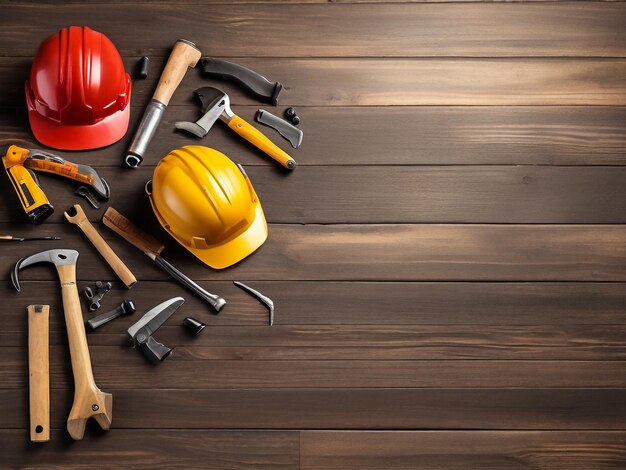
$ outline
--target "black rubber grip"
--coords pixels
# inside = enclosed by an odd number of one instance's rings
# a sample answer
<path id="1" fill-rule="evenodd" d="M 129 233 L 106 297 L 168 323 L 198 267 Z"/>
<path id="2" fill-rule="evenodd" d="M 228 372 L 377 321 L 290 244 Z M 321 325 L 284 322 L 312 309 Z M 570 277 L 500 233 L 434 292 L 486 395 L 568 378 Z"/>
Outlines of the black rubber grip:
<path id="1" fill-rule="evenodd" d="M 94 330 L 103 325 L 122 315 L 123 311 L 119 306 L 117 309 L 99 315 L 91 319 L 86 322 L 90 330 Z"/>
<path id="2" fill-rule="evenodd" d="M 145 355 L 152 363 L 157 364 L 162 361 L 171 354 L 172 350 L 161 343 L 157 342 L 151 335 L 146 342 L 140 343 L 140 347 Z"/>
<path id="3" fill-rule="evenodd" d="M 238 64 L 221 59 L 206 57 L 202 57 L 200 63 L 201 69 L 204 73 L 224 79 L 235 81 L 257 96 L 269 100 L 275 107 L 278 103 L 278 96 L 282 88 L 281 82 L 271 82 L 263 76 L 252 70 Z"/>

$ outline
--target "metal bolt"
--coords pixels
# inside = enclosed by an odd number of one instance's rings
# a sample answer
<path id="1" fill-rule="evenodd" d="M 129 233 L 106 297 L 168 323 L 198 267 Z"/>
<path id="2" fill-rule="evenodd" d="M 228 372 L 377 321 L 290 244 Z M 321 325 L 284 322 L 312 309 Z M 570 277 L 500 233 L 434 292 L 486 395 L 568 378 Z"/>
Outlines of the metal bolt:
<path id="1" fill-rule="evenodd" d="M 97 404 L 93 404 L 91 408 L 92 408 L 92 411 L 97 411 L 99 410 L 99 406 Z"/>

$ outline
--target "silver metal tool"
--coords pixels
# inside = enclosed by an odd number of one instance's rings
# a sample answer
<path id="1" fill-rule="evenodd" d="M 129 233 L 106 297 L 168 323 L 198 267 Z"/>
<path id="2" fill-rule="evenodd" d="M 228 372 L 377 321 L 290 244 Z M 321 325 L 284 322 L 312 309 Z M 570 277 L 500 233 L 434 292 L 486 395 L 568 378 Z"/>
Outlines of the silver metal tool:
<path id="1" fill-rule="evenodd" d="M 184 302 L 183 297 L 175 297 L 159 304 L 150 310 L 137 322 L 127 330 L 128 336 L 134 345 L 139 345 L 145 356 L 152 362 L 156 364 L 162 361 L 171 354 L 172 350 L 154 339 L 152 334 L 157 331 Z"/>
<path id="2" fill-rule="evenodd" d="M 293 171 L 297 165 L 293 158 L 270 140 L 267 136 L 233 112 L 230 106 L 230 99 L 226 93 L 214 87 L 203 87 L 193 91 L 200 101 L 204 115 L 197 122 L 175 122 L 175 128 L 187 131 L 201 138 L 205 136 L 218 118 L 228 125 L 230 129 L 286 168 Z"/>
<path id="3" fill-rule="evenodd" d="M 97 281 L 95 284 L 96 293 L 89 287 L 84 287 L 83 293 L 89 302 L 89 310 L 94 311 L 98 310 L 101 306 L 101 301 L 105 294 L 110 291 L 112 287 L 112 283 L 110 282 L 103 283 L 102 281 Z"/>
<path id="4" fill-rule="evenodd" d="M 93 208 L 97 209 L 101 208 L 99 203 L 90 192 L 88 188 L 85 186 L 80 186 L 75 190 L 75 194 L 80 196 L 86 199 Z"/>
<path id="5" fill-rule="evenodd" d="M 274 129 L 282 136 L 289 141 L 293 148 L 297 148 L 301 145 L 303 137 L 303 131 L 285 120 L 263 109 L 259 109 L 255 116 L 255 120 L 260 123 L 268 126 Z"/>
<path id="6" fill-rule="evenodd" d="M 104 214 L 102 220 L 103 224 L 117 233 L 134 246 L 143 252 L 161 269 L 167 273 L 173 278 L 212 306 L 218 313 L 227 302 L 218 295 L 210 293 L 204 289 L 161 257 L 160 254 L 165 248 L 160 242 L 134 225 L 132 222 L 112 207 L 109 207 Z"/>
<path id="7" fill-rule="evenodd" d="M 108 312 L 103 313 L 92 318 L 87 321 L 86 323 L 90 330 L 94 330 L 118 317 L 125 315 L 129 315 L 135 312 L 136 308 L 132 300 L 128 300 L 123 302 L 116 308 Z"/>
<path id="8" fill-rule="evenodd" d="M 274 304 L 272 300 L 268 297 L 262 294 L 258 291 L 239 281 L 233 281 L 233 284 L 250 294 L 257 299 L 268 308 L 269 312 L 269 325 L 272 326 L 274 321 Z"/>

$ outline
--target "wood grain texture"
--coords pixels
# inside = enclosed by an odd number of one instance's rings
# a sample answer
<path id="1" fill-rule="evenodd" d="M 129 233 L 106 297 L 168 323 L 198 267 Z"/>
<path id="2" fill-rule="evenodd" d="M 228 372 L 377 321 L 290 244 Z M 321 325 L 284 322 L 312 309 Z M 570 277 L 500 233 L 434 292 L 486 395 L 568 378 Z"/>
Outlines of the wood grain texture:
<path id="1" fill-rule="evenodd" d="M 117 333 L 131 325 L 141 312 L 145 312 L 165 296 L 183 296 L 186 300 L 184 309 L 194 313 L 212 327 L 221 329 L 210 335 L 212 343 L 227 347 L 231 341 L 258 335 L 254 345 L 270 344 L 278 340 L 290 338 L 299 346 L 309 332 L 315 340 L 323 341 L 314 331 L 346 332 L 397 326 L 416 326 L 434 334 L 440 327 L 452 333 L 480 326 L 478 333 L 489 331 L 513 332 L 544 333 L 546 337 L 536 339 L 549 341 L 563 335 L 563 340 L 571 336 L 581 339 L 587 335 L 606 335 L 605 340 L 616 341 L 611 331 L 618 332 L 623 324 L 626 283 L 572 283 L 448 282 L 399 282 L 255 281 L 250 283 L 275 301 L 275 329 L 266 329 L 267 317 L 265 308 L 228 281 L 214 281 L 204 285 L 229 301 L 223 312 L 219 316 L 210 315 L 201 299 L 188 295 L 183 287 L 164 281 L 139 283 L 130 293 L 117 282 L 103 301 L 103 309 L 112 309 L 126 299 L 133 299 L 139 311 L 134 317 L 122 318 L 88 336 L 90 345 L 121 345 L 124 339 Z M 24 300 L 6 280 L 0 284 L 0 296 L 6 309 L 0 334 L 0 346 L 25 346 L 25 337 L 21 333 L 27 323 L 22 310 Z M 64 345 L 64 328 L 61 301 L 56 280 L 21 281 L 25 293 L 35 292 L 52 305 L 53 314 L 50 319 L 51 340 Z M 84 278 L 79 283 L 80 289 L 95 282 Z M 323 328 L 332 325 L 351 328 Z M 497 353 L 507 354 L 506 348 Z M 90 315 L 85 308 L 85 318 Z M 228 341 L 218 340 L 224 336 Z"/>
<path id="2" fill-rule="evenodd" d="M 111 248 L 93 225 L 88 219 L 80 204 L 75 204 L 68 209 L 64 214 L 67 221 L 77 226 L 86 236 L 92 244 L 127 288 L 131 288 L 137 281 L 135 277 L 129 269 Z"/>
<path id="3" fill-rule="evenodd" d="M 426 431 L 406 432 L 319 432 L 311 431 L 301 433 L 301 470 L 325 469 L 391 469 L 434 468 L 441 469 L 464 468 L 499 469 L 556 468 L 620 468 L 626 465 L 626 432 L 596 432 L 592 433 L 566 432 L 530 432 L 526 431 L 508 432 L 430 432 Z"/>
<path id="4" fill-rule="evenodd" d="M 626 223 L 626 167 L 503 167 L 499 166 L 461 167 L 314 167 L 298 168 L 288 175 L 275 165 L 271 167 L 254 167 L 247 170 L 270 223 L 336 224 L 341 223 L 568 223 Z M 116 181 L 116 190 L 111 197 L 110 204 L 134 222 L 151 222 L 155 220 L 143 189 L 145 182 L 152 178 L 153 168 L 143 167 L 129 172 L 122 168 L 104 168 L 98 173 L 108 181 Z M 63 221 L 63 209 L 72 206 L 81 198 L 74 194 L 74 186 L 62 179 L 43 176 L 41 180 L 53 204 L 60 209 L 48 219 L 54 222 Z M 0 222 L 8 223 L 20 217 L 25 220 L 13 189 L 7 182 L 1 192 L 5 200 L 0 206 Z M 84 203 L 87 218 L 98 222 L 106 207 L 95 212 Z"/>
<path id="5" fill-rule="evenodd" d="M 22 271 L 22 293 L 13 293 L 8 272 L 18 258 L 49 248 L 77 248 L 79 287 L 115 276 L 79 231 L 62 220 L 62 210 L 77 201 L 71 184 L 47 176 L 40 179 L 58 212 L 41 227 L 26 225 L 4 178 L 0 177 L 0 235 L 61 235 L 62 241 L 0 244 L 0 314 L 0 467 L 14 468 L 145 468 L 306 469 L 373 468 L 623 468 L 626 464 L 625 432 L 626 178 L 626 2 L 396 2 L 244 1 L 124 2 L 104 0 L 89 4 L 72 1 L 0 2 L 0 143 L 39 148 L 29 130 L 23 95 L 34 51 L 44 37 L 67 24 L 86 24 L 107 34 L 119 46 L 127 71 L 134 73 L 139 56 L 151 56 L 150 77 L 133 83 L 130 131 L 118 144 L 91 152 L 57 152 L 68 160 L 92 165 L 112 184 L 113 205 L 167 245 L 163 257 L 229 303 L 218 316 L 167 277 L 144 256 L 98 222 L 103 211 L 88 210 L 88 216 L 140 281 L 130 292 L 117 283 L 102 305 L 107 310 L 132 297 L 139 309 L 134 316 L 119 319 L 88 336 L 96 382 L 115 394 L 116 418 L 108 434 L 89 424 L 84 443 L 70 445 L 64 426 L 73 398 L 73 382 L 57 278 L 47 267 Z M 230 270 L 212 271 L 201 264 L 157 225 L 142 189 L 157 161 L 172 149 L 189 143 L 216 147 L 247 168 L 269 220 L 270 239 L 259 251 Z M 278 109 L 258 101 L 235 84 L 205 77 L 191 69 L 174 95 L 142 168 L 134 172 L 120 168 L 124 154 L 144 106 L 153 94 L 171 47 L 180 36 L 197 42 L 204 54 L 233 60 L 285 85 Z M 303 146 L 292 153 L 301 166 L 290 176 L 220 123 L 202 141 L 172 130 L 175 122 L 200 117 L 191 92 L 201 86 L 218 86 L 230 95 L 235 112 L 251 122 L 258 106 L 280 115 L 285 106 L 296 106 L 305 135 Z M 39 450 L 28 444 L 27 342 L 25 304 L 50 303 L 52 442 Z M 167 346 L 176 346 L 173 356 L 155 368 L 127 344 L 124 330 L 157 302 L 181 294 L 186 305 L 154 335 Z M 269 328 L 264 307 L 231 284 L 242 279 L 276 302 L 276 326 Z M 191 339 L 179 324 L 189 314 L 209 324 L 201 335 Z M 269 128 L 257 126 L 285 150 L 293 150 Z"/>
<path id="6" fill-rule="evenodd" d="M 286 0 L 233 0 L 229 1 L 223 0 L 185 0 L 184 3 L 189 5 L 222 4 L 240 3 L 245 4 L 275 4 L 282 5 Z M 484 3 L 488 1 L 490 3 L 502 2 L 506 3 L 515 1 L 513 0 L 393 0 L 393 3 L 447 3 L 451 2 L 456 3 Z M 385 4 L 392 3 L 385 0 L 334 0 L 330 3 L 351 4 Z M 292 0 L 290 4 L 327 4 L 329 0 Z M 171 4 L 166 0 L 133 0 L 132 4 Z M 116 5 L 128 3 L 126 0 L 98 0 L 100 4 Z M 3 0 L 3 5 L 19 5 L 24 3 L 17 0 Z M 524 0 L 517 3 L 533 3 L 552 2 L 555 0 Z M 38 0 L 38 3 L 53 4 L 59 3 L 59 0 Z M 63 0 L 63 4 L 73 4 L 80 3 L 84 0 Z M 621 0 L 586 0 L 590 2 L 619 1 Z M 565 2 L 570 0 L 558 0 Z"/>
<path id="7" fill-rule="evenodd" d="M 49 378 L 49 305 L 28 305 L 28 352 L 29 390 L 30 440 L 34 442 L 45 442 L 49 440 L 50 430 L 50 401 Z"/>
<path id="8" fill-rule="evenodd" d="M 466 359 L 489 360 L 528 360 L 599 361 L 626 360 L 625 330 L 623 326 L 596 326 L 556 327 L 544 325 L 519 327 L 483 326 L 478 333 L 475 326 L 387 326 L 277 327 L 268 332 L 266 327 L 222 327 L 204 316 L 201 320 L 209 325 L 209 329 L 190 344 L 188 333 L 181 328 L 179 318 L 159 330 L 159 341 L 168 345 L 176 345 L 176 355 L 170 359 L 177 361 L 286 361 L 407 360 L 457 360 Z M 120 333 L 132 325 L 135 319 L 125 322 L 117 322 L 105 332 L 89 335 L 90 350 L 106 357 L 108 348 L 116 347 L 122 349 L 129 346 Z M 54 332 L 51 344 L 65 347 L 65 332 Z M 8 339 L 16 334 L 9 331 L 4 335 L 8 338 L 1 346 L 22 346 Z"/>
<path id="9" fill-rule="evenodd" d="M 382 225 L 270 225 L 268 241 L 248 259 L 226 270 L 210 270 L 170 239 L 157 236 L 168 244 L 163 257 L 174 262 L 177 268 L 197 281 L 236 280 L 368 281 L 601 281 L 626 282 L 626 225 Z M 63 238 L 62 245 L 74 247 L 84 254 L 78 261 L 78 280 L 109 279 L 113 272 L 97 261 L 99 255 L 72 225 L 46 224 L 36 231 L 41 234 L 59 235 Z M 169 280 L 166 275 L 146 257 L 115 234 L 103 231 L 103 235 L 120 256 L 125 259 L 139 280 Z M 18 259 L 50 246 L 39 242 L 22 244 L 0 252 L 0 260 L 4 266 L 13 266 Z M 51 280 L 51 274 L 44 269 L 26 269 L 20 272 L 20 280 Z M 7 232 L 7 225 L 0 225 L 0 230 Z M 157 233 L 153 226 L 149 231 Z"/>
<path id="10" fill-rule="evenodd" d="M 495 388 L 466 389 L 346 389 L 164 390 L 116 389 L 116 416 L 113 429 L 106 435 L 113 435 L 119 429 L 238 429 L 422 429 L 509 430 L 524 429 L 547 430 L 600 430 L 604 429 L 623 430 L 626 411 L 623 388 L 603 389 L 592 388 L 562 389 Z M 28 397 L 20 390 L 0 390 L 0 408 L 3 418 L 3 428 L 23 429 Z M 71 390 L 52 389 L 51 401 L 58 404 L 52 408 L 51 422 L 54 428 L 63 428 L 72 397 Z"/>
<path id="11" fill-rule="evenodd" d="M 51 441 L 48 445 L 35 448 L 24 441 L 21 431 L 9 430 L 0 430 L 0 459 L 6 467 L 49 468 L 51 462 L 55 462 L 55 467 L 75 469 L 101 468 L 104 462 L 107 468 L 131 468 L 148 469 L 161 468 L 184 469 L 248 469 L 297 469 L 299 455 L 298 432 L 257 431 L 204 431 L 200 433 L 187 430 L 151 430 L 131 431 L 119 429 L 105 434 L 87 436 L 80 445 L 72 445 L 61 431 L 53 432 Z"/>
<path id="12" fill-rule="evenodd" d="M 146 15 L 145 5 L 129 3 L 124 5 L 124 15 L 106 5 L 41 5 L 35 9 L 15 4 L 3 13 L 5 28 L 0 33 L 0 55 L 34 55 L 38 44 L 51 32 L 67 25 L 65 18 L 80 18 L 91 27 L 108 35 L 124 55 L 141 54 L 165 56 L 180 35 L 197 43 L 204 55 L 240 57 L 305 57 L 336 56 L 343 57 L 386 56 L 480 56 L 626 56 L 626 35 L 622 26 L 626 21 L 626 12 L 620 3 L 581 2 L 560 4 L 459 4 L 439 5 L 417 4 L 344 5 L 340 4 L 310 5 L 297 4 L 255 5 L 253 12 L 245 5 L 212 4 L 210 8 L 177 3 L 155 4 L 150 9 L 151 21 L 134 21 Z M 161 27 L 159 36 L 153 33 L 160 20 L 167 20 L 167 27 Z"/>
<path id="13" fill-rule="evenodd" d="M 296 150 L 288 149 L 297 160 L 299 167 L 314 165 L 334 166 L 349 165 L 387 166 L 392 165 L 624 165 L 626 159 L 626 107 L 582 106 L 541 107 L 529 106 L 505 107 L 496 106 L 476 107 L 387 107 L 356 107 L 301 107 L 297 109 L 304 135 L 304 144 Z M 203 144 L 216 148 L 245 166 L 274 166 L 273 162 L 234 136 L 225 126 L 216 124 L 204 139 L 198 141 L 187 133 L 173 131 L 175 121 L 196 121 L 202 113 L 194 106 L 169 106 L 165 114 L 161 126 L 150 145 L 150 156 L 143 166 L 152 166 L 172 149 L 192 144 Z M 25 113 L 20 107 L 0 108 L 0 144 L 5 145 L 16 142 L 27 148 L 38 148 L 30 132 Z M 69 160 L 91 165 L 99 169 L 112 166 L 118 168 L 133 135 L 129 132 L 120 142 L 112 147 L 77 153 L 54 150 L 57 154 Z M 237 106 L 237 113 L 252 123 L 257 106 Z M 278 144 L 287 149 L 286 142 L 268 127 L 254 124 Z M 132 107 L 130 129 L 135 129 L 143 110 L 138 107 Z"/>
<path id="14" fill-rule="evenodd" d="M 442 106 L 563 105 L 625 106 L 626 99 L 626 59 L 593 58 L 581 59 L 559 58 L 464 58 L 386 59 L 364 58 L 259 59 L 237 58 L 236 62 L 260 72 L 269 77 L 280 77 L 286 88 L 280 99 L 281 105 L 304 106 Z M 195 89 L 212 83 L 233 96 L 232 105 L 235 113 L 239 105 L 260 105 L 259 101 L 242 91 L 235 85 L 205 78 L 197 70 L 189 72 L 172 98 L 170 105 L 184 105 L 199 110 L 191 95 Z M 134 81 L 132 105 L 141 107 L 145 106 L 153 94 L 159 75 L 152 72 L 147 80 Z M 23 106 L 23 85 L 21 80 L 1 82 L 0 90 L 3 106 Z M 24 58 L 1 58 L 0 73 L 27 79 L 32 60 Z M 165 59 L 155 59 L 151 66 L 153 71 L 163 70 Z M 127 70 L 133 70 L 139 56 L 125 58 Z"/>
<path id="15" fill-rule="evenodd" d="M 130 345 L 96 348 L 91 351 L 93 374 L 102 389 L 115 394 L 115 390 L 126 388 L 130 376 L 135 389 L 152 389 L 157 383 L 159 388 L 182 390 L 187 389 L 207 389 L 330 388 L 433 388 L 462 387 L 486 388 L 509 387 L 561 388 L 565 387 L 626 388 L 626 368 L 623 361 L 553 361 L 443 360 L 439 361 L 403 360 L 347 360 L 340 358 L 336 360 L 224 360 L 183 355 L 177 359 L 175 348 L 171 358 L 155 367 L 145 367 L 148 363 L 145 357 Z M 24 387 L 24 378 L 20 371 L 27 367 L 27 359 L 22 357 L 22 348 L 7 347 L 2 349 L 0 377 L 0 389 L 15 389 Z M 51 346 L 50 373 L 51 388 L 71 388 L 72 382 L 67 373 L 66 347 Z M 172 348 L 177 344 L 167 344 Z"/>
<path id="16" fill-rule="evenodd" d="M 270 223 L 355 223 L 626 223 L 626 167 L 503 167 L 499 166 L 461 167 L 314 167 L 298 168 L 288 175 L 275 165 L 271 167 L 254 167 L 247 170 Z M 98 173 L 108 181 L 116 181 L 116 190 L 109 203 L 124 215 L 137 213 L 132 222 L 155 220 L 151 209 L 143 210 L 147 203 L 147 197 L 142 189 L 153 174 L 153 168 L 143 167 L 131 172 L 123 168 L 104 168 Z M 41 180 L 55 205 L 61 208 L 69 207 L 80 198 L 74 194 L 74 186 L 65 180 L 43 176 Z M 12 187 L 6 184 L 2 191 L 6 202 L 0 206 L 0 222 L 11 222 L 20 208 Z M 85 207 L 86 215 L 95 222 L 104 211 L 104 206 L 98 212 Z M 59 209 L 50 220 L 56 222 L 62 220 L 64 214 Z"/>
<path id="17" fill-rule="evenodd" d="M 185 0 L 184 3 L 188 5 L 223 4 L 241 3 L 246 4 L 250 3 L 255 4 L 262 3 L 283 5 L 284 0 L 233 0 L 229 1 L 225 0 Z M 393 3 L 497 3 L 501 2 L 506 3 L 512 2 L 515 0 L 393 0 Z M 391 3 L 384 0 L 333 0 L 331 3 L 326 0 L 294 0 L 289 2 L 290 4 L 311 3 L 319 3 L 326 4 L 330 3 L 353 4 L 362 4 L 377 3 L 384 4 Z M 2 5 L 10 6 L 15 5 L 38 5 L 43 3 L 56 4 L 59 0 L 2 0 Z M 171 4 L 165 0 L 133 0 L 133 4 L 143 4 L 147 3 L 156 4 Z M 124 0 L 99 0 L 98 3 L 113 5 L 124 3 Z M 515 3 L 538 3 L 549 2 L 553 4 L 554 0 L 523 0 Z M 81 3 L 83 0 L 62 0 L 66 4 Z M 590 3 L 595 2 L 612 2 L 621 0 L 585 0 Z M 558 0 L 561 2 L 567 2 L 572 0 Z"/>

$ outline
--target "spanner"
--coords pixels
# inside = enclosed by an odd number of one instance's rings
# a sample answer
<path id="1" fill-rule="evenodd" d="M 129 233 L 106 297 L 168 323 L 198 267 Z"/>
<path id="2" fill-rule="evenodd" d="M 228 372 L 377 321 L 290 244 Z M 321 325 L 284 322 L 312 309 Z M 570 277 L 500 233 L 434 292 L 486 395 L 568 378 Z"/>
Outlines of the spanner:
<path id="1" fill-rule="evenodd" d="M 86 186 L 80 186 L 75 190 L 75 194 L 80 196 L 86 199 L 93 208 L 97 209 L 101 208 L 99 203 L 94 197 L 91 193 Z"/>

